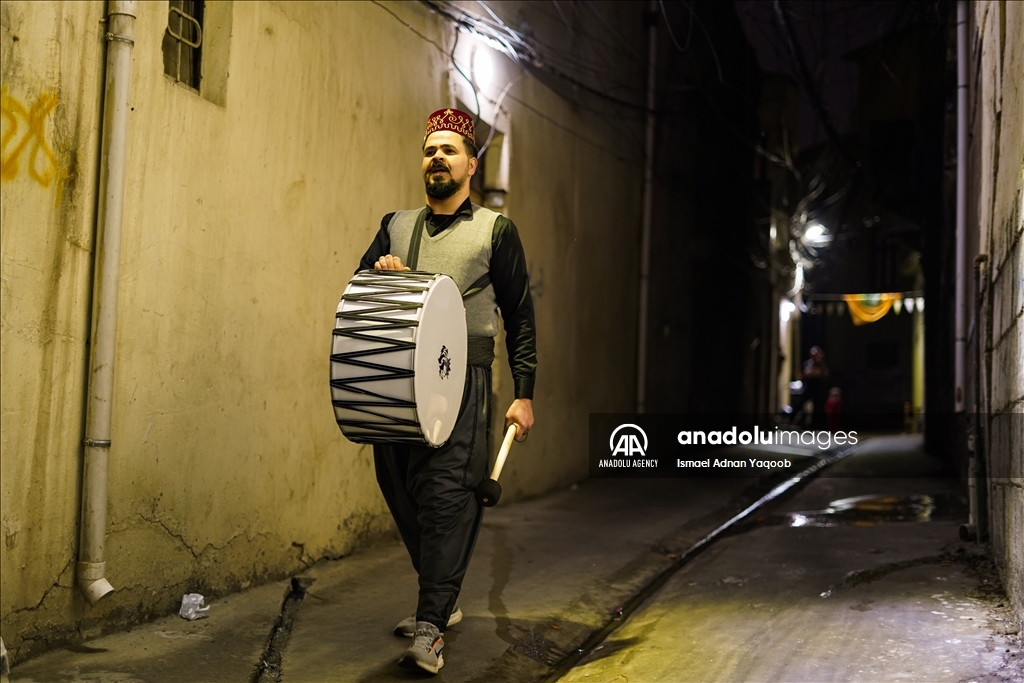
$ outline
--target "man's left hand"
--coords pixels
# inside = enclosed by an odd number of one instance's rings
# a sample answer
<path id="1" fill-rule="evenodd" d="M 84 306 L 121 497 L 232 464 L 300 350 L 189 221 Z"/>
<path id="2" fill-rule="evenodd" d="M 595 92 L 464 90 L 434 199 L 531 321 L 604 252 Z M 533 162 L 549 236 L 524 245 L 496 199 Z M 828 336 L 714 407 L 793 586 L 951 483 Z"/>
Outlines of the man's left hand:
<path id="1" fill-rule="evenodd" d="M 388 254 L 380 257 L 373 267 L 377 270 L 401 270 L 410 271 L 409 267 L 403 265 L 399 257 Z"/>
<path id="2" fill-rule="evenodd" d="M 510 424 L 516 423 L 517 427 L 516 441 L 522 442 L 526 440 L 528 434 L 534 423 L 534 419 L 531 399 L 516 399 L 509 408 L 505 416 L 505 430 L 506 432 Z"/>

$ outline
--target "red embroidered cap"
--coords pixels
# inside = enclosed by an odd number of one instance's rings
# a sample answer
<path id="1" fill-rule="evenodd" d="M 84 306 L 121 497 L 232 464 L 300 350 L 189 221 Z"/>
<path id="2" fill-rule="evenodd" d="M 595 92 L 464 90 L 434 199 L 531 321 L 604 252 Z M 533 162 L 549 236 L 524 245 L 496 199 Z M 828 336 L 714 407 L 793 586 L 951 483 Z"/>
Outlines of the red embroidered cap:
<path id="1" fill-rule="evenodd" d="M 455 132 L 471 141 L 475 146 L 473 119 L 470 114 L 456 109 L 446 108 L 434 112 L 428 118 L 424 139 L 435 131 L 446 130 Z"/>

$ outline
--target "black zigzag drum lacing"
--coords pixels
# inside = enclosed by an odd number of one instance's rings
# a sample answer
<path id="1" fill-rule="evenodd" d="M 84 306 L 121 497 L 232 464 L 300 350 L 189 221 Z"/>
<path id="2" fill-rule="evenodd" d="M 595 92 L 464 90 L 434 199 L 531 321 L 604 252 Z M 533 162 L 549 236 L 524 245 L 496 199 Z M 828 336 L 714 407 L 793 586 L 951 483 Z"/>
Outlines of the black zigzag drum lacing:
<path id="1" fill-rule="evenodd" d="M 361 271 L 351 278 L 337 309 L 331 358 L 331 391 L 336 420 L 346 438 L 357 443 L 401 443 L 440 446 L 449 438 L 461 404 L 466 374 L 467 342 L 465 311 L 457 284 L 448 276 L 412 271 Z"/>

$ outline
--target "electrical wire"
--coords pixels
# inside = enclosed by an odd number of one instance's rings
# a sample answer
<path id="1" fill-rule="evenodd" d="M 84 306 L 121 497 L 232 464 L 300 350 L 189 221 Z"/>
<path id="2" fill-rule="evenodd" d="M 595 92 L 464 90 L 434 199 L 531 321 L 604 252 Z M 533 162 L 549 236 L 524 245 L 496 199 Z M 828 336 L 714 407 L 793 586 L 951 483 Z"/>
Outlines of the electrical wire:
<path id="1" fill-rule="evenodd" d="M 494 45 L 515 62 L 527 69 L 544 72 L 567 82 L 588 93 L 608 102 L 636 111 L 647 112 L 645 105 L 617 97 L 587 83 L 544 60 L 535 48 L 520 34 L 507 26 L 486 3 L 478 0 L 477 4 L 490 14 L 492 20 L 473 15 L 462 8 L 435 0 L 420 0 L 426 5 L 446 18 Z"/>
<path id="2" fill-rule="evenodd" d="M 574 30 L 567 18 L 565 16 L 561 8 L 561 6 L 558 0 L 552 0 L 552 3 L 555 7 L 562 21 L 566 28 L 569 32 L 570 37 L 574 40 L 576 39 L 576 35 Z"/>
<path id="3" fill-rule="evenodd" d="M 839 150 L 845 161 L 856 169 L 860 166 L 854 156 L 847 150 L 840 137 L 825 106 L 820 93 L 815 86 L 805 59 L 801 50 L 794 31 L 780 0 L 774 0 L 773 5 L 776 17 L 784 32 L 791 55 L 798 68 L 797 71 L 812 104 L 819 116 L 829 138 L 833 145 Z"/>
<path id="4" fill-rule="evenodd" d="M 602 151 L 617 161 L 636 168 L 642 168 L 642 160 L 633 159 L 623 154 L 622 150 L 613 149 L 582 135 L 578 131 L 578 127 L 566 125 L 527 102 L 510 93 L 505 96 L 515 102 L 524 109 L 549 123 L 553 126 L 592 148 Z M 433 39 L 423 34 L 412 25 L 393 12 L 390 8 L 382 4 L 377 0 L 372 0 L 374 4 L 386 12 L 394 19 L 423 41 L 431 45 L 441 54 L 448 58 L 450 55 L 449 51 Z M 621 132 L 621 120 L 617 130 Z"/>
<path id="5" fill-rule="evenodd" d="M 689 46 L 691 35 L 692 37 L 693 17 L 692 11 L 688 23 L 688 27 L 686 41 L 684 45 L 680 46 L 672 30 L 671 23 L 668 17 L 664 2 L 664 0 L 659 0 L 659 4 L 663 18 L 664 18 L 667 31 L 672 42 L 680 52 L 686 52 Z"/>
<path id="6" fill-rule="evenodd" d="M 581 109 L 595 115 L 619 135 L 624 134 L 638 146 L 642 146 L 640 140 L 632 134 L 628 127 L 622 127 L 623 121 L 631 119 L 628 114 L 620 112 L 612 118 L 606 113 L 581 102 L 573 103 Z M 604 151 L 612 154 L 620 161 L 625 160 L 622 154 L 597 145 L 588 139 L 576 136 L 590 144 L 595 145 Z M 448 57 L 448 52 L 441 48 L 433 41 L 427 41 L 440 50 Z M 510 96 L 511 99 L 529 108 L 524 102 Z M 564 98 L 565 93 L 555 90 L 555 94 Z M 572 129 L 558 124 L 564 130 L 575 133 Z M 524 74 L 529 72 L 523 66 Z M 541 115 L 538 109 L 535 113 Z M 554 118 L 549 120 L 554 122 Z M 640 118 L 638 114 L 637 121 Z"/>
<path id="7" fill-rule="evenodd" d="M 691 16 L 691 21 L 696 21 L 704 34 L 710 48 L 716 66 L 719 82 L 726 84 L 723 75 L 721 64 L 716 50 L 715 50 L 713 42 L 707 29 L 704 24 L 694 11 L 689 2 L 683 2 L 689 11 Z"/>
<path id="8" fill-rule="evenodd" d="M 553 74 L 564 79 L 566 71 L 558 66 L 544 63 L 539 56 L 555 52 L 571 64 L 589 64 L 571 55 L 567 56 L 556 50 L 538 49 L 542 42 L 513 30 L 483 3 L 479 3 L 492 17 L 478 16 L 445 2 L 440 3 L 421 0 L 424 4 L 462 29 L 468 30 L 504 54 L 544 82 L 544 77 Z M 628 120 L 634 111 L 638 121 L 647 109 L 636 105 L 629 100 L 639 99 L 634 83 L 639 80 L 634 75 L 630 86 L 621 86 L 629 91 L 628 99 L 612 97 L 632 107 L 631 112 L 616 108 L 614 112 L 603 111 L 580 98 L 567 97 L 566 89 L 547 83 L 556 94 L 571 101 L 577 106 L 592 113 L 620 134 L 624 132 L 632 139 L 637 133 L 622 125 L 623 120 Z M 570 76 L 584 93 L 593 92 L 595 88 L 577 77 Z M 604 77 L 608 73 L 590 64 L 585 70 Z M 520 53 L 516 45 L 525 44 L 531 48 L 527 53 Z M 610 93 L 606 89 L 598 94 L 608 97 Z M 542 63 L 542 68 L 530 68 L 535 63 Z M 516 35 L 509 37 L 507 31 L 512 31 Z"/>
<path id="9" fill-rule="evenodd" d="M 455 59 L 455 52 L 458 42 L 460 31 L 456 28 L 454 41 L 450 55 L 450 59 L 453 66 L 460 75 L 466 80 L 474 94 L 476 106 L 476 120 L 479 121 L 481 117 L 481 110 L 478 92 L 476 86 L 473 82 L 462 70 L 457 63 Z"/>
<path id="10" fill-rule="evenodd" d="M 601 23 L 607 30 L 619 43 L 622 48 L 624 53 L 631 58 L 637 63 L 642 65 L 645 64 L 644 58 L 634 53 L 633 48 L 622 34 L 614 28 L 593 0 L 588 0 L 584 5 L 591 10 Z M 596 36 L 591 36 L 598 40 Z M 602 40 L 600 44 L 604 44 Z"/>
<path id="11" fill-rule="evenodd" d="M 495 104 L 494 109 L 495 114 L 494 116 L 496 124 L 498 115 L 501 109 L 502 102 L 513 85 L 526 75 L 526 71 L 524 69 L 518 76 L 507 84 L 500 94 Z M 497 125 L 491 125 L 486 141 L 479 150 L 478 154 L 478 158 L 482 158 L 486 152 L 492 141 Z"/>

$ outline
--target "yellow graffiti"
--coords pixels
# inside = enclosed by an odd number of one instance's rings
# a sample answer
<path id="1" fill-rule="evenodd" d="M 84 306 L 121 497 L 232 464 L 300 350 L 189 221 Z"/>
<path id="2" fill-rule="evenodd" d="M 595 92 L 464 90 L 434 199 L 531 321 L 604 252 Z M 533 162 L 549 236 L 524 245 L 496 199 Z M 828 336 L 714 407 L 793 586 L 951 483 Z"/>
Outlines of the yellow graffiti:
<path id="1" fill-rule="evenodd" d="M 16 178 L 20 172 L 22 155 L 27 153 L 27 174 L 42 187 L 49 188 L 55 177 L 62 176 L 62 169 L 53 151 L 45 139 L 45 129 L 46 119 L 58 103 L 57 97 L 48 93 L 41 93 L 30 109 L 9 95 L 6 87 L 0 91 L 0 115 L 3 121 L 3 131 L 0 137 L 0 180 L 7 181 Z"/>

